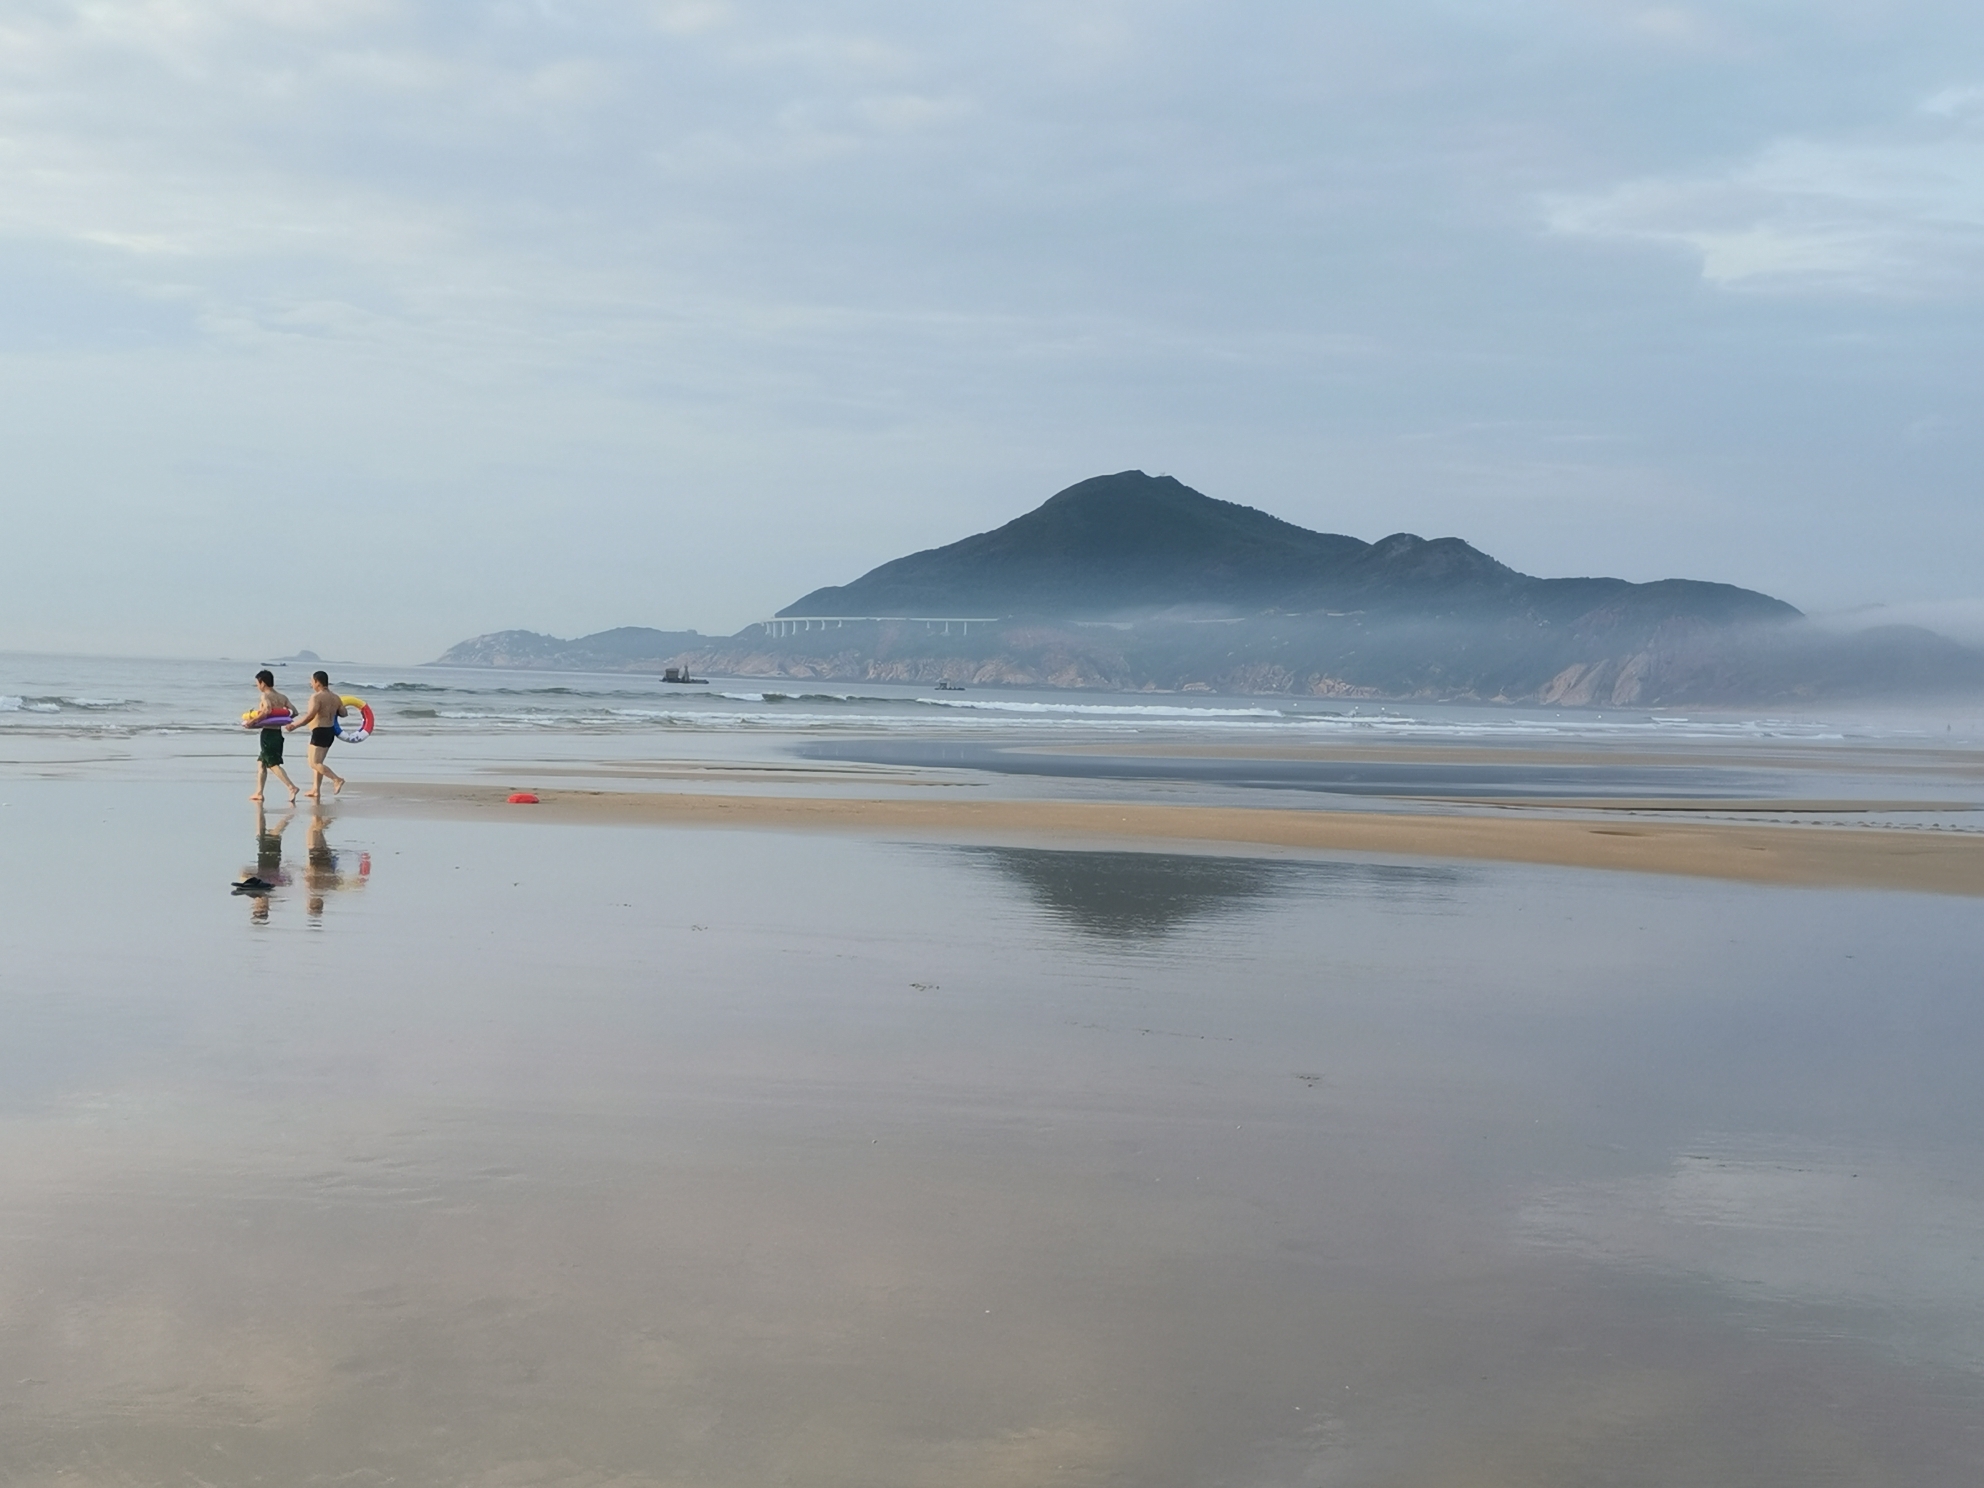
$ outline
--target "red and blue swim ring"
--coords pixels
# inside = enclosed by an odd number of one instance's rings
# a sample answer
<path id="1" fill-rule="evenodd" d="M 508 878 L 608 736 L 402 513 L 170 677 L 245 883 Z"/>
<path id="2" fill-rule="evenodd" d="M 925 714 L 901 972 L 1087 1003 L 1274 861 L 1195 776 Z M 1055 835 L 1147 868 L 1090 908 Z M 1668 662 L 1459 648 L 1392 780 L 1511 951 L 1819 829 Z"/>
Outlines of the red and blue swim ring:
<path id="1" fill-rule="evenodd" d="M 355 726 L 347 727 L 342 716 L 335 720 L 333 726 L 335 734 L 346 742 L 353 743 L 362 742 L 370 737 L 375 727 L 375 715 L 373 709 L 363 699 L 353 696 L 341 696 L 340 700 L 345 709 L 357 713 L 359 721 Z"/>

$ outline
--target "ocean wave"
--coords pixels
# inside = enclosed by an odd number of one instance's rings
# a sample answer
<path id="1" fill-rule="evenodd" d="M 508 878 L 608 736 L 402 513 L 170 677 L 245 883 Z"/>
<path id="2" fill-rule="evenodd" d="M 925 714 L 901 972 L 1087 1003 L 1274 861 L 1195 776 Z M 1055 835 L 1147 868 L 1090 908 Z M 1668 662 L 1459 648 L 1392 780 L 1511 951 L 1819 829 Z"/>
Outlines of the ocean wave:
<path id="1" fill-rule="evenodd" d="M 596 689 L 564 685 L 537 687 L 483 687 L 451 686 L 423 683 L 393 683 L 372 689 L 381 692 L 413 692 L 450 695 L 462 698 L 570 698 L 586 700 L 630 699 L 649 699 L 674 695 L 649 689 L 607 688 Z M 366 688 L 366 683 L 352 683 L 355 688 Z"/>
<path id="2" fill-rule="evenodd" d="M 448 708 L 398 710 L 400 719 L 472 724 L 496 729 L 622 732 L 651 728 L 746 732 L 861 730 L 892 733 L 926 731 L 937 725 L 945 733 L 987 733 L 1012 729 L 1017 720 L 1010 714 L 985 712 L 944 714 L 941 726 L 928 714 L 866 710 L 751 711 L 746 709 L 609 707 L 598 711 Z M 1195 710 L 1195 719 L 1055 714 L 1026 716 L 1033 727 L 1048 732 L 1142 732 L 1158 726 L 1190 722 L 1205 731 L 1258 730 L 1264 725 L 1254 716 L 1222 716 L 1218 710 Z M 1283 723 L 1306 728 L 1306 720 L 1289 717 Z"/>
<path id="3" fill-rule="evenodd" d="M 132 707 L 142 700 L 135 699 L 61 695 L 0 697 L 0 711 L 23 711 L 41 713 L 53 713 L 73 710 L 80 711 L 102 711 Z"/>
<path id="4" fill-rule="evenodd" d="M 1824 725 L 1786 720 L 1707 720 L 1662 716 L 1618 720 L 1577 716 L 1545 719 L 1517 717 L 1453 720 L 1384 712 L 1365 714 L 1354 711 L 1344 714 L 1300 714 L 1290 717 L 1309 729 L 1446 738 L 1594 738 L 1655 735 L 1702 740 L 1736 738 L 1779 738 L 1834 742 L 1846 737 Z"/>
<path id="5" fill-rule="evenodd" d="M 100 710 L 104 708 L 122 708 L 130 705 L 120 698 L 35 698 L 4 696 L 0 701 L 0 712 L 56 712 Z"/>
<path id="6" fill-rule="evenodd" d="M 600 725 L 612 720 L 594 715 L 579 715 L 546 711 L 509 711 L 450 709 L 435 709 L 435 716 L 441 719 L 456 721 L 522 724 L 537 726 L 576 725 Z"/>
<path id="7" fill-rule="evenodd" d="M 811 704 L 834 703 L 883 706 L 911 706 L 917 699 L 905 697 L 892 698 L 873 695 L 814 692 L 787 692 L 775 690 L 767 690 L 762 692 L 735 692 L 721 691 L 700 695 L 704 698 L 767 704 L 807 703 Z"/>
<path id="8" fill-rule="evenodd" d="M 1416 708 L 1315 698 L 1188 698 L 1082 694 L 1066 697 L 916 694 L 904 687 L 896 696 L 826 690 L 732 687 L 723 691 L 610 686 L 594 691 L 581 684 L 471 689 L 377 675 L 349 686 L 391 701 L 390 715 L 414 736 L 489 729 L 511 734 L 776 733 L 808 734 L 857 729 L 888 734 L 915 731 L 972 738 L 1025 729 L 1059 738 L 1085 731 L 1095 735 L 1272 733 L 1310 737 L 1453 740 L 1565 738 L 1840 741 L 1838 724 L 1774 715 L 1741 716 L 1615 711 L 1599 716 L 1579 710 Z M 0 695 L 0 717 L 9 733 L 103 737 L 132 730 L 195 734 L 231 734 L 239 702 L 220 690 L 154 718 L 125 679 L 106 677 L 89 684 L 79 677 L 73 690 Z"/>
<path id="9" fill-rule="evenodd" d="M 536 688 L 501 687 L 484 689 L 464 688 L 447 689 L 463 696 L 535 697 L 568 697 L 586 699 L 648 699 L 673 695 L 649 689 L 607 688 L 592 688 L 559 685 Z"/>
<path id="10" fill-rule="evenodd" d="M 980 699 L 960 700 L 919 697 L 913 700 L 920 705 L 965 710 L 976 710 L 1031 715 L 1072 715 L 1086 717 L 1210 718 L 1266 718 L 1281 719 L 1304 716 L 1281 709 L 1259 707 L 1229 708 L 1207 706 L 1140 704 L 1103 704 L 1013 701 Z"/>

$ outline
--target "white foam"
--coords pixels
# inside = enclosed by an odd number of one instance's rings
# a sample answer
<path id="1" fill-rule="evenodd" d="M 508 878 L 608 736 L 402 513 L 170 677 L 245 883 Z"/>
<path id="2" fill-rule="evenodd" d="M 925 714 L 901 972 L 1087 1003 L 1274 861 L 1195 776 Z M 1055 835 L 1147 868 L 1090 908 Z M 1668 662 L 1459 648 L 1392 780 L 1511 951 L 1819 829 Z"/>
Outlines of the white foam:
<path id="1" fill-rule="evenodd" d="M 1255 707 L 1233 708 L 1137 704 L 1099 704 L 989 700 L 981 699 L 959 700 L 918 697 L 915 702 L 928 706 L 1037 715 L 1114 716 L 1191 719 L 1196 718 L 1286 718 L 1291 715 L 1280 709 Z"/>

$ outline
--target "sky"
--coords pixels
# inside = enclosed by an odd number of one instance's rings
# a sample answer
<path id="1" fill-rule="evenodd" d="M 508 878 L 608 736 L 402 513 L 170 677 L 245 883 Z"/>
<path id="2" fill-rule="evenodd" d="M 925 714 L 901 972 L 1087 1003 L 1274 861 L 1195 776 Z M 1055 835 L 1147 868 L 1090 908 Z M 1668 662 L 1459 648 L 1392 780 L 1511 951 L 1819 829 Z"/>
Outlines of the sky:
<path id="1" fill-rule="evenodd" d="M 570 636 L 625 623 L 726 633 L 890 558 L 998 525 L 1085 476 L 1136 467 L 1324 531 L 1458 535 L 1528 573 L 1711 578 L 1762 589 L 1819 615 L 1913 620 L 1984 642 L 1984 6 L 1935 0 L 1615 0 L 1059 0 L 956 7 L 896 0 L 6 0 L 0 34 L 0 649 L 426 661 L 465 636 L 514 626 Z"/>

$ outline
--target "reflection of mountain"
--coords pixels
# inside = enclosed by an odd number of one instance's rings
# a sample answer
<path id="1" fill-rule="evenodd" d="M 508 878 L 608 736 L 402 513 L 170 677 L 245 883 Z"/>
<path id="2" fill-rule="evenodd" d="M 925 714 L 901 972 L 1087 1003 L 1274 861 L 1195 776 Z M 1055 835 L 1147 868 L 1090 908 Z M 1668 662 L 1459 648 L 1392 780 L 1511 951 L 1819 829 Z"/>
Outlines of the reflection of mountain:
<path id="1" fill-rule="evenodd" d="M 1444 869 L 1127 852 L 973 846 L 950 849 L 972 861 L 982 863 L 1024 888 L 1049 918 L 1091 935 L 1113 940 L 1161 938 L 1191 921 L 1258 906 L 1274 896 L 1354 886 L 1383 892 L 1448 886 L 1457 880 L 1456 872 Z"/>

